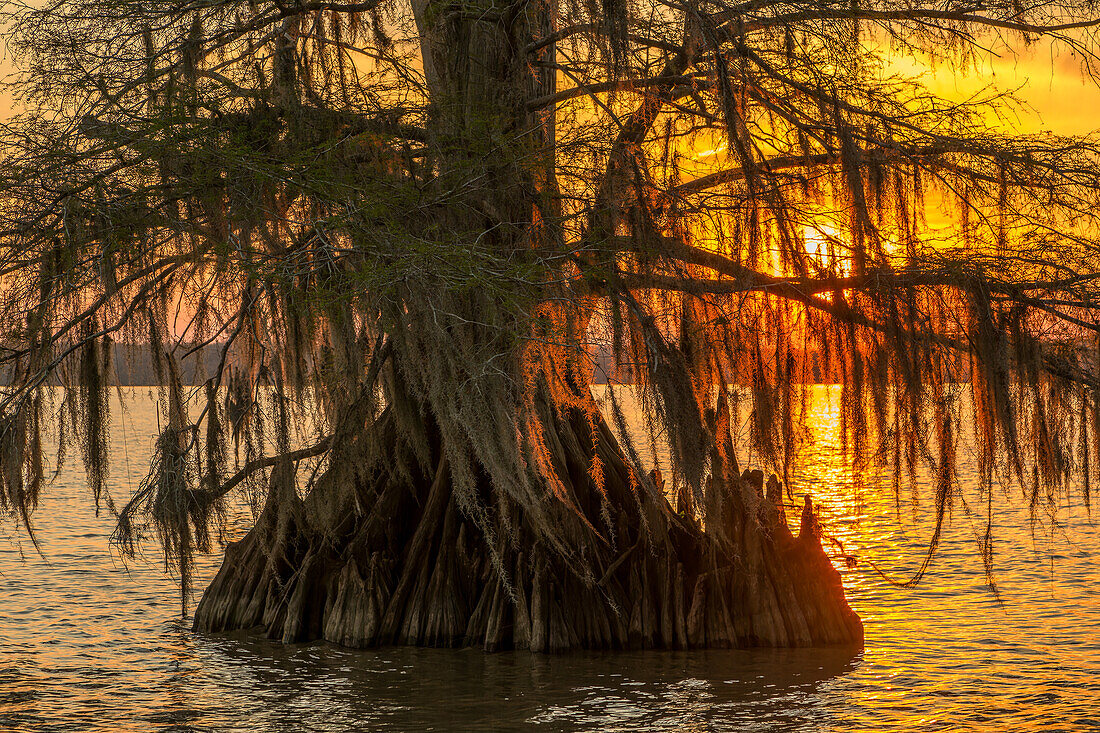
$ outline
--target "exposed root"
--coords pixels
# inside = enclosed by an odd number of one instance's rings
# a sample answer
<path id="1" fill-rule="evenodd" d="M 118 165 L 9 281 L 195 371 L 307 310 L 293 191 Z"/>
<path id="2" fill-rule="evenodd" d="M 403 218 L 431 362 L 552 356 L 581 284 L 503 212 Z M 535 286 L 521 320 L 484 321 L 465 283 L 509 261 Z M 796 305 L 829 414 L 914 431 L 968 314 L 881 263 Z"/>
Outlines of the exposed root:
<path id="1" fill-rule="evenodd" d="M 512 532 L 490 541 L 458 507 L 445 454 L 437 445 L 434 468 L 409 479 L 375 469 L 367 480 L 349 482 L 343 473 L 324 478 L 305 499 L 275 486 L 256 526 L 241 541 L 228 546 L 224 563 L 196 610 L 195 629 L 210 632 L 261 627 L 270 637 L 290 642 L 321 639 L 352 647 L 392 644 L 431 646 L 478 646 L 487 650 L 528 649 L 541 652 L 592 649 L 861 645 L 863 624 L 847 604 L 839 576 L 822 550 L 812 513 L 805 515 L 798 538 L 787 527 L 779 484 L 756 471 L 740 475 L 717 448 L 707 492 L 708 526 L 677 515 L 665 499 L 639 490 L 611 432 L 601 422 L 595 446 L 584 411 L 570 407 L 554 419 L 559 477 L 572 489 L 574 506 L 553 506 L 563 526 L 576 528 L 578 553 L 572 558 L 541 544 L 518 507 L 502 507 Z M 587 474 L 595 452 L 604 467 L 602 492 Z M 374 439 L 386 440 L 390 421 L 381 419 Z M 608 525 L 615 530 L 602 536 L 593 528 Z"/>

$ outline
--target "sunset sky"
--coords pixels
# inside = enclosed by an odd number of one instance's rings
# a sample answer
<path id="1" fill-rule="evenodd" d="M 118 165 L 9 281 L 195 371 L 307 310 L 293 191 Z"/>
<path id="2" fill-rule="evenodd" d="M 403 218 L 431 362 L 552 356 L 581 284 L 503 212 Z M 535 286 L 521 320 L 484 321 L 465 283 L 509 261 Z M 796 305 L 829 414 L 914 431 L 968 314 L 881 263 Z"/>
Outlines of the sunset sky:
<path id="1" fill-rule="evenodd" d="M 1020 101 L 1034 109 L 1021 111 L 1017 132 L 1030 133 L 1046 131 L 1058 134 L 1087 134 L 1100 128 L 1100 87 L 1086 75 L 1080 59 L 1063 46 L 1041 41 L 1028 46 L 1018 43 L 1013 48 L 1001 49 L 999 57 L 984 60 L 975 68 L 955 70 L 944 65 L 933 70 L 922 69 L 910 59 L 898 59 L 893 67 L 902 73 L 924 73 L 930 77 L 930 86 L 933 91 L 948 99 L 965 99 L 992 84 L 1002 91 L 1016 90 Z"/>
<path id="2" fill-rule="evenodd" d="M 1044 40 L 1026 46 L 1017 39 L 1009 39 L 1009 47 L 995 43 L 991 47 L 1000 57 L 982 60 L 977 67 L 955 70 L 945 64 L 931 69 L 921 62 L 908 58 L 895 58 L 888 68 L 903 75 L 922 74 L 929 80 L 932 91 L 946 98 L 960 100 L 979 92 L 991 84 L 1003 91 L 1016 90 L 1021 101 L 1034 109 L 1021 111 L 1017 132 L 1029 133 L 1047 131 L 1059 134 L 1085 134 L 1100 129 L 1100 86 L 1086 76 L 1080 59 L 1062 44 L 1053 46 Z M 13 107 L 10 96 L 0 92 L 0 116 L 6 117 L 11 114 Z M 5 51 L 0 68 L 0 75 L 9 76 L 13 69 L 12 61 Z"/>

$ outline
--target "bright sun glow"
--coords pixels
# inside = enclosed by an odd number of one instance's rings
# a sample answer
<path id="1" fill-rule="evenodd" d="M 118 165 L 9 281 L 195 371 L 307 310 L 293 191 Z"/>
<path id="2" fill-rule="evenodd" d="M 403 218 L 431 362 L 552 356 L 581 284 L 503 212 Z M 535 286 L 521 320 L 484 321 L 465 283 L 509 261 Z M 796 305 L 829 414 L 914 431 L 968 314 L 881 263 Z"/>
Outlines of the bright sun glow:
<path id="1" fill-rule="evenodd" d="M 843 247 L 841 236 L 837 229 L 827 223 L 818 223 L 811 225 L 804 225 L 803 230 L 806 251 L 813 263 L 824 270 L 835 269 L 841 275 L 847 274 L 850 269 L 847 257 L 842 254 Z"/>

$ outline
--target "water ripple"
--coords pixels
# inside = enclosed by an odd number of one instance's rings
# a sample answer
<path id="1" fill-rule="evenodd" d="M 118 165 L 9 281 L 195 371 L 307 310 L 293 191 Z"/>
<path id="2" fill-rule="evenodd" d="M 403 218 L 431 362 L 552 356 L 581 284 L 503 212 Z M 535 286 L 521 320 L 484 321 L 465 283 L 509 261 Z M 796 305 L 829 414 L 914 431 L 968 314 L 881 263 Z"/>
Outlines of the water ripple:
<path id="1" fill-rule="evenodd" d="M 1100 602 L 1097 595 L 1099 531 L 1080 507 L 1067 500 L 1059 516 L 1065 535 L 1032 537 L 1024 508 L 997 507 L 1000 604 L 988 592 L 969 517 L 957 511 L 935 566 L 921 587 L 905 591 L 886 584 L 864 563 L 842 571 L 852 604 L 866 621 L 867 647 L 856 657 L 825 650 L 586 654 L 551 657 L 440 650 L 392 649 L 355 651 L 324 644 L 282 646 L 243 634 L 209 637 L 191 634 L 178 617 L 178 588 L 155 556 L 125 565 L 108 551 L 110 518 L 95 515 L 78 471 L 68 470 L 42 501 L 40 534 L 46 559 L 4 529 L 0 539 L 0 731 L 338 731 L 365 730 L 728 731 L 967 730 L 1100 731 Z M 861 488 L 830 439 L 827 409 L 817 428 L 817 442 L 799 459 L 793 485 L 824 502 L 827 527 L 860 556 L 884 562 L 899 577 L 919 566 L 932 517 L 927 501 L 910 507 L 905 487 L 899 512 L 888 480 Z M 156 421 L 147 396 L 136 396 L 124 431 L 116 429 L 115 451 L 127 451 L 132 472 L 113 488 L 122 499 L 147 459 Z M 213 575 L 219 557 L 199 557 L 198 582 Z"/>

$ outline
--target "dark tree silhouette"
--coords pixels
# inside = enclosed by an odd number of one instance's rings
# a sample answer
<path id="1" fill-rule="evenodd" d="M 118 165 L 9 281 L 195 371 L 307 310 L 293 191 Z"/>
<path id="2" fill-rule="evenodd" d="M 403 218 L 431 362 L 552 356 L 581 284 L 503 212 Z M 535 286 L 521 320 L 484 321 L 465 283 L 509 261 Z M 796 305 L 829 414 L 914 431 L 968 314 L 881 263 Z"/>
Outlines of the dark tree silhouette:
<path id="1" fill-rule="evenodd" d="M 1093 139 L 1010 135 L 995 117 L 1014 103 L 996 92 L 961 103 L 943 100 L 883 64 L 893 55 L 960 65 L 1014 43 L 1049 42 L 1094 63 L 1096 13 L 1090 3 L 1061 0 L 1053 4 L 698 0 L 317 2 L 60 0 L 41 7 L 7 5 L 7 44 L 22 72 L 11 83 L 22 112 L 5 126 L 0 184 L 0 359 L 10 376 L 0 404 L 0 506 L 27 530 L 52 457 L 42 455 L 46 431 L 80 448 L 95 501 L 115 511 L 123 551 L 153 533 L 188 585 L 194 552 L 209 550 L 231 497 L 250 490 L 262 508 L 195 609 L 195 627 L 213 631 L 261 626 L 276 639 L 554 649 L 861 643 L 862 637 L 807 500 L 797 538 L 788 528 L 782 482 L 740 468 L 731 429 L 731 394 L 750 399 L 753 454 L 783 478 L 806 421 L 801 385 L 818 379 L 842 383 L 845 444 L 854 461 L 888 461 L 897 479 L 931 468 L 939 528 L 958 491 L 954 474 L 959 433 L 973 429 L 986 502 L 1000 479 L 1016 480 L 1035 507 L 1083 479 L 1086 499 L 1098 438 L 1095 214 L 1100 168 Z M 146 482 L 122 505 L 107 492 L 110 360 L 117 342 L 147 349 L 154 361 L 164 426 Z M 640 396 L 651 437 L 670 445 L 668 485 L 642 458 L 616 394 L 604 416 L 589 390 L 597 357 Z M 181 365 L 212 344 L 222 356 L 194 391 L 182 385 Z M 929 207 L 954 207 L 950 229 L 927 226 Z M 992 524 L 981 546 L 991 563 Z"/>

